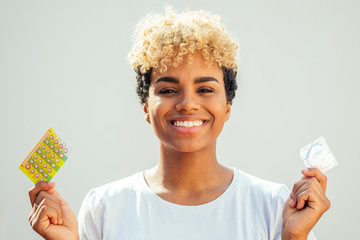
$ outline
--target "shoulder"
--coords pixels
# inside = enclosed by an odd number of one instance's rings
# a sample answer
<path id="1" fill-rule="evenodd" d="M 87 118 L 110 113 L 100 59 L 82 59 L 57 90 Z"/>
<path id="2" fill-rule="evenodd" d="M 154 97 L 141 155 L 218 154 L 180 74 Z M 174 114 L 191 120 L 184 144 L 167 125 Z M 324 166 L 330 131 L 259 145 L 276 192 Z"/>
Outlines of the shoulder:
<path id="1" fill-rule="evenodd" d="M 88 193 L 84 200 L 84 203 L 89 204 L 95 206 L 103 205 L 112 200 L 122 198 L 120 197 L 126 196 L 128 197 L 142 190 L 142 185 L 140 179 L 142 175 L 142 171 L 122 179 L 108 183 L 104 185 L 91 189 Z"/>
<path id="2" fill-rule="evenodd" d="M 105 227 L 111 227 L 113 222 L 112 219 L 121 219 L 120 213 L 124 213 L 126 209 L 134 209 L 134 199 L 141 190 L 143 184 L 140 180 L 143 172 L 140 172 L 123 179 L 109 183 L 104 185 L 90 190 L 83 201 L 78 216 L 79 232 L 81 239 L 102 239 Z"/>
<path id="3" fill-rule="evenodd" d="M 269 236 L 272 236 L 271 239 L 279 239 L 275 236 L 280 236 L 281 232 L 283 207 L 289 195 L 289 189 L 283 184 L 278 183 L 260 178 L 234 168 L 236 178 L 235 197 L 236 203 L 241 207 L 242 211 L 246 211 L 246 216 L 252 216 L 246 220 L 248 220 L 257 224 L 258 229 L 267 229 Z"/>
<path id="4" fill-rule="evenodd" d="M 235 168 L 234 171 L 236 172 L 235 175 L 237 175 L 237 186 L 238 190 L 245 191 L 249 194 L 264 197 L 268 199 L 270 198 L 274 199 L 279 198 L 283 199 L 287 197 L 290 191 L 285 184 L 278 183 L 260 178 Z"/>

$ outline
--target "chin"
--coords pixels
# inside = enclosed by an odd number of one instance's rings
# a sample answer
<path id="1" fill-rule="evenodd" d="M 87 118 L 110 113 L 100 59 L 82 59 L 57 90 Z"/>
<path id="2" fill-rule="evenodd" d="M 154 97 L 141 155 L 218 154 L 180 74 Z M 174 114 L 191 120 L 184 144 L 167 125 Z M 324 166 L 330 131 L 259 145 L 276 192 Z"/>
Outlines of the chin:
<path id="1" fill-rule="evenodd" d="M 170 148 L 174 151 L 181 153 L 193 153 L 202 151 L 211 146 L 209 145 L 200 145 L 199 143 L 195 143 L 191 144 L 188 140 L 186 143 L 177 144 L 167 145 L 166 146 Z"/>

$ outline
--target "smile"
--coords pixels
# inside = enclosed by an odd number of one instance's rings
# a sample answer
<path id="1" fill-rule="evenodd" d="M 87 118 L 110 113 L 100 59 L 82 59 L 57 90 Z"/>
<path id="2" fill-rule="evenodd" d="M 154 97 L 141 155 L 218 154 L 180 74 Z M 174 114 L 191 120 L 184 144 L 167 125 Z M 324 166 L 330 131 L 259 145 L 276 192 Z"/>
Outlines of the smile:
<path id="1" fill-rule="evenodd" d="M 171 124 L 177 127 L 188 128 L 198 127 L 204 124 L 206 122 L 203 120 L 187 121 L 177 121 L 173 120 L 172 119 Z"/>

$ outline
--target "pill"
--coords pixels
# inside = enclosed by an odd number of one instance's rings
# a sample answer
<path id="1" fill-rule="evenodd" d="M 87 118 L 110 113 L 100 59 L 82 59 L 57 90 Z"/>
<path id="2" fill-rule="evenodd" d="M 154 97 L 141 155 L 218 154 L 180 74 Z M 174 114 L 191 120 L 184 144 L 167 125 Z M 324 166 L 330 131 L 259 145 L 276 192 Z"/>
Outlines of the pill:
<path id="1" fill-rule="evenodd" d="M 63 147 L 63 145 L 61 144 L 59 144 L 59 148 L 62 149 Z"/>
<path id="2" fill-rule="evenodd" d="M 43 173 L 43 169 L 39 169 L 39 172 L 42 173 Z"/>
<path id="3" fill-rule="evenodd" d="M 47 175 L 49 174 L 45 173 L 42 175 L 46 178 L 49 176 Z"/>
<path id="4" fill-rule="evenodd" d="M 38 172 L 37 174 L 36 172 L 35 177 L 38 178 L 39 176 Z"/>
<path id="5" fill-rule="evenodd" d="M 65 152 L 63 153 L 66 153 L 68 152 L 68 149 L 66 148 L 65 147 L 63 151 Z"/>
<path id="6" fill-rule="evenodd" d="M 38 150 L 37 153 L 40 154 L 43 152 L 40 150 Z"/>
<path id="7" fill-rule="evenodd" d="M 48 172 L 51 173 L 52 171 L 51 167 L 50 169 L 49 167 Z"/>
<path id="8" fill-rule="evenodd" d="M 64 155 L 61 153 L 59 154 L 60 158 L 63 158 Z"/>
<path id="9" fill-rule="evenodd" d="M 55 158 L 55 154 L 51 154 L 51 158 Z"/>
<path id="10" fill-rule="evenodd" d="M 43 177 L 42 179 L 41 177 L 40 181 L 44 181 Z"/>
<path id="11" fill-rule="evenodd" d="M 43 162 L 42 159 L 39 159 L 38 162 L 40 164 Z"/>
<path id="12" fill-rule="evenodd" d="M 58 153 L 59 151 L 59 149 L 55 149 L 55 153 Z"/>
<path id="13" fill-rule="evenodd" d="M 58 144 L 58 139 L 55 139 L 54 142 L 56 144 Z"/>
<path id="14" fill-rule="evenodd" d="M 42 165 L 44 166 L 42 167 L 47 168 L 47 164 L 46 163 Z"/>
<path id="15" fill-rule="evenodd" d="M 46 147 L 47 146 L 43 145 L 40 147 L 44 150 Z"/>
<path id="16" fill-rule="evenodd" d="M 45 140 L 45 144 L 48 145 L 49 144 L 49 140 Z"/>
<path id="17" fill-rule="evenodd" d="M 52 140 L 54 138 L 53 135 L 51 135 L 48 137 Z"/>
<path id="18" fill-rule="evenodd" d="M 44 155 L 43 153 L 42 158 L 45 159 L 46 157 L 45 153 Z"/>
<path id="19" fill-rule="evenodd" d="M 28 162 L 31 164 L 35 163 L 34 162 L 32 159 Z"/>
<path id="20" fill-rule="evenodd" d="M 26 169 L 30 169 L 30 165 L 28 163 L 25 167 Z"/>
<path id="21" fill-rule="evenodd" d="M 36 155 L 34 155 L 33 158 L 36 159 L 39 157 Z"/>
<path id="22" fill-rule="evenodd" d="M 58 158 L 54 161 L 57 163 L 61 162 L 60 161 Z"/>
<path id="23" fill-rule="evenodd" d="M 50 149 L 53 149 L 54 147 L 54 145 L 52 143 L 50 146 Z"/>
<path id="24" fill-rule="evenodd" d="M 36 169 L 39 167 L 38 164 L 35 164 L 34 167 Z"/>
<path id="25" fill-rule="evenodd" d="M 29 171 L 33 174 L 35 171 L 36 170 L 32 169 Z"/>
<path id="26" fill-rule="evenodd" d="M 51 167 L 54 168 L 56 167 L 56 164 L 54 163 L 52 163 Z"/>
<path id="27" fill-rule="evenodd" d="M 47 163 L 51 163 L 51 160 L 49 159 L 47 159 Z"/>

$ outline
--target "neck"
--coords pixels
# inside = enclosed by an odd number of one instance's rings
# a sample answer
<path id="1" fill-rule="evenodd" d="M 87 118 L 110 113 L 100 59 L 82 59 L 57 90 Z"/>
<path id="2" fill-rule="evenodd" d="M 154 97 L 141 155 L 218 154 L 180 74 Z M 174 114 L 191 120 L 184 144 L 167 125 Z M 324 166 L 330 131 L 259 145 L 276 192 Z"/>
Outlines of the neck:
<path id="1" fill-rule="evenodd" d="M 215 147 L 203 149 L 195 152 L 179 152 L 172 149 L 166 148 L 166 146 L 160 145 L 160 159 L 159 163 L 157 167 L 157 175 L 163 177 L 165 181 L 179 186 L 188 184 L 189 186 L 196 187 L 197 185 L 201 185 L 205 182 L 209 182 L 209 179 L 213 178 L 215 173 L 220 170 L 221 166 L 218 162 L 216 156 L 216 151 Z"/>
<path id="2" fill-rule="evenodd" d="M 213 144 L 215 145 L 195 152 L 179 152 L 160 144 L 160 159 L 159 163 L 155 168 L 148 170 L 145 174 L 145 178 L 150 188 L 161 197 L 172 202 L 188 204 L 196 204 L 209 201 L 219 196 L 224 192 L 231 182 L 233 175 L 233 171 L 219 164 L 216 157 L 216 143 Z"/>

